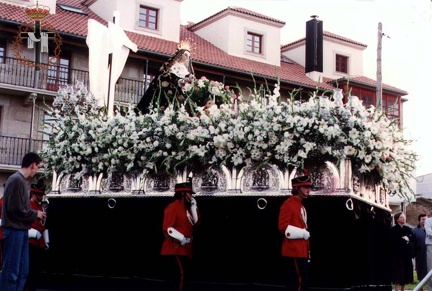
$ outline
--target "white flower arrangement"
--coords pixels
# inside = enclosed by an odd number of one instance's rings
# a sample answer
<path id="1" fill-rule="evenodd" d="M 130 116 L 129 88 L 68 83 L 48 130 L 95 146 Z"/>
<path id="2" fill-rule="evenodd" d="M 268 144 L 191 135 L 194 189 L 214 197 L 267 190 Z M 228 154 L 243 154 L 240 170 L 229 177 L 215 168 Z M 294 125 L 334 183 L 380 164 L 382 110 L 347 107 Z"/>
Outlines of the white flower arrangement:
<path id="1" fill-rule="evenodd" d="M 182 88 L 184 95 L 188 97 L 193 103 L 194 107 L 198 107 L 203 106 L 205 101 L 208 99 L 214 100 L 215 104 L 219 105 L 225 103 L 229 104 L 233 102 L 237 96 L 229 87 L 220 82 L 207 79 L 204 75 L 202 77 L 191 82 L 187 82 Z"/>
<path id="2" fill-rule="evenodd" d="M 409 184 L 418 156 L 409 149 L 411 141 L 405 139 L 397 121 L 388 119 L 384 113 L 372 107 L 366 109 L 356 97 L 351 96 L 346 104 L 328 97 L 312 94 L 307 102 L 295 101 L 296 90 L 292 92 L 290 101 L 280 102 L 279 88 L 276 84 L 274 91 L 263 98 L 258 94 L 252 94 L 247 101 L 241 96 L 236 96 L 239 103 L 226 102 L 212 109 L 209 114 L 193 116 L 182 105 L 178 111 L 171 106 L 161 113 L 137 114 L 132 106 L 118 110 L 113 118 L 109 118 L 96 106 L 74 106 L 67 116 L 61 110 L 53 109 L 47 111 L 55 121 L 51 126 L 49 143 L 42 153 L 49 175 L 52 170 L 79 177 L 101 173 L 116 172 L 136 176 L 143 174 L 172 174 L 185 167 L 198 171 L 222 165 L 241 168 L 246 166 L 272 164 L 282 170 L 303 167 L 328 160 L 336 163 L 349 158 L 360 173 L 373 176 L 377 184 L 381 183 L 389 193 L 397 194 L 402 197 L 407 197 L 411 191 Z M 218 89 L 233 96 L 233 92 L 217 85 Z M 210 81 L 201 78 L 197 83 Z M 212 90 L 210 94 L 216 94 L 217 90 Z"/>

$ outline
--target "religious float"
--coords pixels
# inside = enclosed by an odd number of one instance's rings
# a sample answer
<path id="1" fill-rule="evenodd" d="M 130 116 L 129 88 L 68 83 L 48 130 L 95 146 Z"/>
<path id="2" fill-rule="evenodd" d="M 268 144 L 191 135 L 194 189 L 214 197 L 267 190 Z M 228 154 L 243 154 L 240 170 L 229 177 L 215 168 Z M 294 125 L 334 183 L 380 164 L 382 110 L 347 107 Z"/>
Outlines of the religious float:
<path id="1" fill-rule="evenodd" d="M 416 157 L 408 148 L 409 141 L 405 140 L 397 124 L 373 107 L 366 109 L 355 96 L 350 96 L 348 103 L 343 104 L 340 89 L 327 96 L 312 94 L 307 102 L 295 101 L 295 91 L 287 102 L 281 102 L 277 84 L 266 98 L 252 92 L 248 98 L 236 95 L 221 84 L 202 77 L 191 83 L 191 91 L 185 90 L 186 101 L 168 105 L 164 110 L 151 110 L 147 114 L 138 113 L 132 105 L 120 108 L 111 117 L 98 107 L 94 99 L 81 84 L 65 93 L 47 112 L 54 120 L 49 130 L 51 138 L 43 153 L 47 175 L 52 178 L 47 221 L 51 237 L 50 256 L 45 275 L 50 285 L 74 287 L 93 286 L 99 290 L 162 290 L 166 274 L 161 263 L 162 223 L 164 207 L 171 201 L 175 183 L 191 179 L 203 220 L 194 236 L 194 266 L 193 283 L 197 290 L 279 290 L 283 283 L 280 252 L 282 236 L 277 230 L 279 207 L 290 194 L 290 182 L 299 170 L 308 170 L 314 185 L 310 198 L 306 200 L 311 248 L 310 273 L 312 289 L 344 290 L 349 289 L 374 289 L 391 290 L 388 245 L 388 231 L 391 225 L 389 195 L 409 195 L 408 182 Z M 192 92 L 205 92 L 219 102 L 205 111 L 194 103 Z M 188 100 L 192 103 L 188 111 L 185 105 Z"/>
<path id="2" fill-rule="evenodd" d="M 284 280 L 281 262 L 282 235 L 278 230 L 279 207 L 291 192 L 291 181 L 298 173 L 307 170 L 313 182 L 313 191 L 304 204 L 307 210 L 311 249 L 310 271 L 311 289 L 345 290 L 370 289 L 391 290 L 388 232 L 391 225 L 389 195 L 410 196 L 409 181 L 417 156 L 408 149 L 410 141 L 405 139 L 396 120 L 389 120 L 384 113 L 372 107 L 366 109 L 356 96 L 347 96 L 348 102 L 343 103 L 343 93 L 339 88 L 332 92 L 312 92 L 306 102 L 297 101 L 295 89 L 286 101 L 281 100 L 278 84 L 252 90 L 248 96 L 242 96 L 240 88 L 227 88 L 222 83 L 194 76 L 187 50 L 178 49 L 177 53 L 186 53 L 185 59 L 176 55 L 164 64 L 136 109 L 134 105 L 118 106 L 114 111 L 100 105 L 82 83 L 60 89 L 58 95 L 46 112 L 52 120 L 45 132 L 51 137 L 42 153 L 46 167 L 46 177 L 51 180 L 47 224 L 51 234 L 49 256 L 44 274 L 46 284 L 52 287 L 73 289 L 85 286 L 91 290 L 162 290 L 167 276 L 159 253 L 163 239 L 162 224 L 164 207 L 172 200 L 175 183 L 191 180 L 203 221 L 194 233 L 194 269 L 191 285 L 197 290 L 281 290 Z M 211 107 L 202 107 L 209 99 L 213 101 Z M 173 61 L 183 61 L 183 66 Z"/>

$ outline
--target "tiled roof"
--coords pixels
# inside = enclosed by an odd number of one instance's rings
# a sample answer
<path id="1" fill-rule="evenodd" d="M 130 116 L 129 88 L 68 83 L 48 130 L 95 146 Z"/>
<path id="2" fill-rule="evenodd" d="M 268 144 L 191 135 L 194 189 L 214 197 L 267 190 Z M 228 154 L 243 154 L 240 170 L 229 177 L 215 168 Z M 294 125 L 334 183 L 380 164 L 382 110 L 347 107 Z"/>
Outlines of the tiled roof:
<path id="1" fill-rule="evenodd" d="M 181 39 L 189 39 L 193 42 L 192 58 L 194 62 L 206 65 L 216 66 L 242 74 L 252 74 L 266 78 L 275 79 L 279 78 L 282 82 L 287 83 L 301 87 L 314 88 L 319 87 L 323 89 L 330 90 L 334 87 L 325 82 L 319 84 L 306 76 L 304 67 L 285 57 L 281 57 L 282 61 L 280 67 L 275 66 L 235 56 L 231 56 L 204 39 L 200 37 L 190 30 L 191 25 L 180 26 Z M 95 19 L 106 26 L 106 22 L 82 4 L 82 0 L 58 0 L 57 3 L 78 7 L 83 10 L 86 14 L 80 14 L 66 11 L 57 6 L 56 10 L 56 14 L 49 15 L 44 21 L 53 26 L 56 31 L 80 37 L 85 38 L 87 34 L 87 25 L 88 19 Z M 138 50 L 171 56 L 176 50 L 178 43 L 144 35 L 132 32 L 126 32 L 131 41 L 138 45 Z M 30 23 L 31 21 L 23 12 L 23 8 L 5 3 L 0 3 L 0 21 L 8 21 Z M 228 9 L 284 24 L 284 22 L 253 12 L 243 8 L 233 7 L 229 7 Z M 406 92 L 390 86 L 384 88 L 391 88 L 398 92 Z M 339 37 L 346 41 L 355 42 L 346 38 Z M 362 77 L 366 80 L 375 81 Z"/>
<path id="2" fill-rule="evenodd" d="M 87 34 L 87 25 L 88 19 L 94 19 L 103 24 L 106 25 L 107 23 L 88 8 L 80 4 L 81 1 L 77 0 L 62 0 L 56 2 L 59 3 L 64 4 L 69 6 L 78 7 L 84 11 L 88 15 L 80 14 L 64 10 L 59 7 L 56 7 L 56 14 L 52 14 L 46 17 L 42 22 L 54 27 L 59 33 L 68 33 L 73 35 L 85 37 Z M 0 3 L 0 21 L 4 20 L 22 23 L 33 23 L 33 20 L 28 17 L 23 11 L 23 7 L 13 5 L 4 3 Z"/>
<path id="3" fill-rule="evenodd" d="M 331 38 L 343 41 L 349 43 L 364 47 L 366 48 L 368 46 L 365 44 L 363 44 L 359 42 L 342 36 L 326 31 L 324 31 L 323 34 L 328 37 Z"/>
<path id="4" fill-rule="evenodd" d="M 332 80 L 328 80 L 327 79 L 328 83 L 332 83 L 334 84 L 338 82 L 347 82 L 362 85 L 371 87 L 376 88 L 377 86 L 377 81 L 374 80 L 364 76 L 352 76 L 348 77 L 343 77 L 338 79 Z M 382 86 L 383 89 L 396 93 L 401 96 L 408 95 L 408 92 L 405 91 L 400 89 L 383 83 Z"/>
<path id="5" fill-rule="evenodd" d="M 263 15 L 247 9 L 240 7 L 229 7 L 225 9 L 191 26 L 190 29 L 194 31 L 194 28 L 212 20 L 216 18 L 220 15 L 226 12 L 232 11 L 262 19 L 270 21 L 277 23 L 281 25 L 285 25 L 285 22 L 280 20 Z"/>
<path id="6" fill-rule="evenodd" d="M 345 37 L 326 31 L 324 31 L 323 34 L 323 36 L 327 36 L 327 37 L 339 40 L 345 42 L 353 44 L 364 47 L 365 48 L 368 46 L 366 45 L 361 43 Z M 288 48 L 294 45 L 305 41 L 305 38 L 301 38 L 301 39 L 295 41 L 281 46 L 281 50 L 284 51 Z"/>
<path id="7" fill-rule="evenodd" d="M 238 57 L 232 56 L 228 54 L 192 32 L 186 29 L 183 25 L 181 28 L 181 39 L 192 39 L 195 45 L 195 47 L 192 52 L 193 60 L 199 62 L 241 72 L 275 79 L 279 77 L 282 80 L 301 86 L 316 87 L 317 83 L 306 76 L 304 67 L 294 62 L 286 63 L 281 61 L 281 66 L 278 67 L 260 62 Z M 332 89 L 332 87 L 322 82 L 319 87 L 326 89 Z"/>

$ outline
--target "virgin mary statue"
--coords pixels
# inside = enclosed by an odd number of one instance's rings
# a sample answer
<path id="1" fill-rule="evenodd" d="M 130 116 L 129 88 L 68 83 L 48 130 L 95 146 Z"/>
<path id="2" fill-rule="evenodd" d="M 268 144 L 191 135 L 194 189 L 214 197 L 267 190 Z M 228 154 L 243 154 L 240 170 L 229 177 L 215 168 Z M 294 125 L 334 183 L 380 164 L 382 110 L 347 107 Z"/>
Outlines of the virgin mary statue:
<path id="1" fill-rule="evenodd" d="M 158 74 L 151 82 L 148 88 L 144 93 L 137 107 L 142 113 L 149 113 L 150 109 L 163 110 L 168 107 L 168 105 L 172 103 L 177 106 L 185 100 L 182 89 L 186 83 L 192 83 L 195 79 L 194 71 L 191 59 L 191 50 L 189 42 L 183 40 L 178 47 L 174 55 L 165 62 L 161 67 Z"/>

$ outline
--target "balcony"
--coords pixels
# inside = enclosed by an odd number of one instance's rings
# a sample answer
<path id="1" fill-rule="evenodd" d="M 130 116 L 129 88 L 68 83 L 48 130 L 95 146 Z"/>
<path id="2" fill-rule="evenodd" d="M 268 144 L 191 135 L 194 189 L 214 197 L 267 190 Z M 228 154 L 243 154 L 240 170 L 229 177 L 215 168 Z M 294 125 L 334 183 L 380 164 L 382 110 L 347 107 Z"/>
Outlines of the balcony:
<path id="1" fill-rule="evenodd" d="M 55 92 L 58 90 L 60 85 L 73 84 L 78 80 L 83 81 L 86 86 L 89 87 L 89 72 L 81 70 L 73 69 L 63 66 L 50 66 L 48 70 L 44 70 L 40 71 L 38 85 L 37 83 L 39 89 Z M 4 63 L 0 63 L 0 88 L 4 85 L 10 85 L 27 88 L 33 88 L 35 70 L 34 72 L 34 67 L 22 65 L 19 59 L 4 57 Z M 132 103 L 137 104 L 141 98 L 145 90 L 145 86 L 144 82 L 120 77 L 115 86 L 115 91 L 114 95 L 115 101 L 125 103 Z"/>
<path id="2" fill-rule="evenodd" d="M 5 136 L 0 136 L 0 168 L 6 168 L 16 166 L 21 166 L 22 157 L 30 150 L 30 138 L 21 138 Z M 43 140 L 32 140 L 32 151 L 38 151 L 42 150 L 44 142 Z"/>

